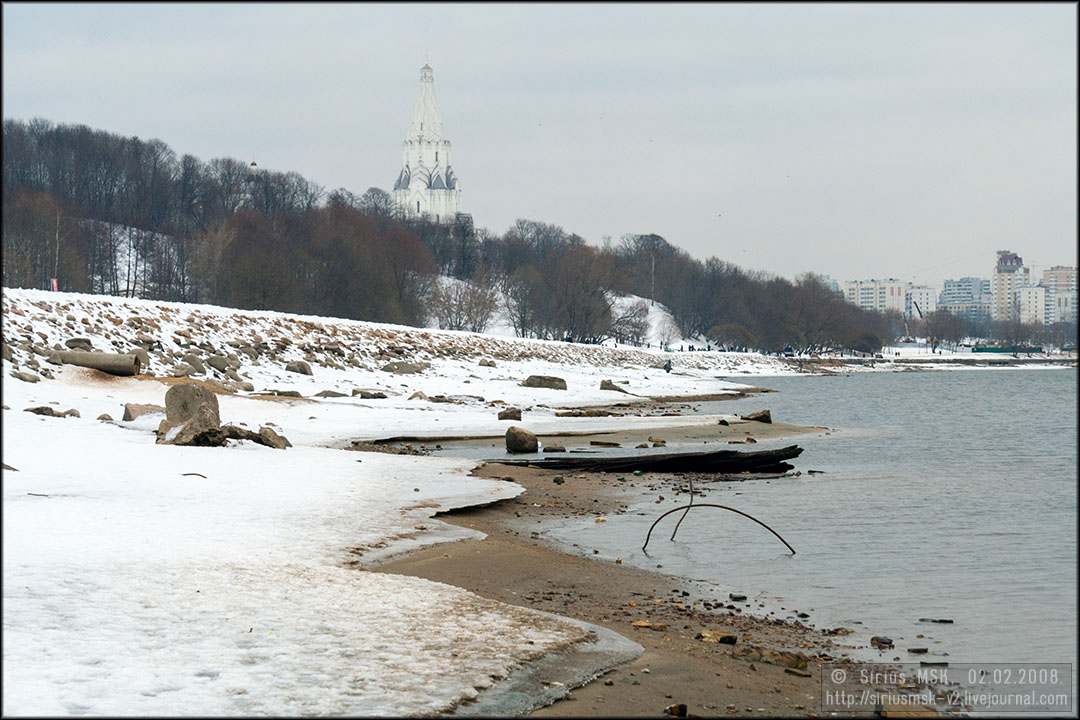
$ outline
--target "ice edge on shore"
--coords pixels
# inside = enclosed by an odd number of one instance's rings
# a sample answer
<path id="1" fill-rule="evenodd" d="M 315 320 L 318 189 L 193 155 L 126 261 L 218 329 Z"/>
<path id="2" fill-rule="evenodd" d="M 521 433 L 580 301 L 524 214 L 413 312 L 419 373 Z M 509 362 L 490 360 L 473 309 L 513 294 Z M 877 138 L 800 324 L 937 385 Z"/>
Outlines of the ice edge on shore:
<path id="1" fill-rule="evenodd" d="M 571 690 L 583 686 L 616 666 L 633 661 L 645 652 L 642 646 L 612 630 L 587 622 L 538 610 L 533 611 L 575 625 L 596 634 L 596 641 L 576 644 L 571 650 L 548 654 L 515 670 L 507 677 L 481 693 L 476 701 L 462 705 L 448 714 L 458 716 L 503 716 L 522 715 L 551 704 L 567 696 Z"/>

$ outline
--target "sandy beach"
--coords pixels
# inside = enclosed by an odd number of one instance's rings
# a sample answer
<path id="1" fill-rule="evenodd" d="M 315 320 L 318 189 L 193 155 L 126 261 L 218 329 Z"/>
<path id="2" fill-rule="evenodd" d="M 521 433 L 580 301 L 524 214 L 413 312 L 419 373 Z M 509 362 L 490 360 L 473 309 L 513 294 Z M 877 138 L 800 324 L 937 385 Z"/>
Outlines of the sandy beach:
<path id="1" fill-rule="evenodd" d="M 842 636 L 829 636 L 796 620 L 769 620 L 750 616 L 748 603 L 700 595 L 691 584 L 662 574 L 663 568 L 650 572 L 563 552 L 538 538 L 531 529 L 546 521 L 578 514 L 602 516 L 626 507 L 615 475 L 560 472 L 492 463 L 480 466 L 473 474 L 512 481 L 527 488 L 518 498 L 439 515 L 445 521 L 487 533 L 487 538 L 431 547 L 388 561 L 376 568 L 383 572 L 410 575 L 459 586 L 485 597 L 583 620 L 618 632 L 645 647 L 642 656 L 569 693 L 568 697 L 533 712 L 535 716 L 655 716 L 682 711 L 697 716 L 781 716 L 816 717 L 819 712 L 819 663 L 848 652 Z M 709 429 L 710 434 L 778 436 L 823 429 L 747 423 Z M 759 649 L 787 651 L 793 668 L 762 660 L 753 653 Z M 735 645 L 703 640 L 702 631 L 735 635 Z M 700 427 L 666 431 L 669 438 L 694 438 Z M 637 439 L 634 432 L 610 433 L 611 440 L 627 444 Z"/>

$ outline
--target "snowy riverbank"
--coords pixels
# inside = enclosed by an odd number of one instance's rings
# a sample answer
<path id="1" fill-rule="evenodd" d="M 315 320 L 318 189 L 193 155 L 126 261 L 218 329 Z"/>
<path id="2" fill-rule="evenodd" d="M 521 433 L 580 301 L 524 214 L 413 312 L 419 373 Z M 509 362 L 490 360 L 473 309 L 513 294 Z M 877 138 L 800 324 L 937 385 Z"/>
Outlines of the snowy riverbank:
<path id="1" fill-rule="evenodd" d="M 4 714 L 431 714 L 471 698 L 524 663 L 588 639 L 580 627 L 446 585 L 363 570 L 383 554 L 474 535 L 431 518 L 437 511 L 512 497 L 523 490 L 516 484 L 467 476 L 471 461 L 341 451 L 348 440 L 408 433 L 429 435 L 504 431 L 509 422 L 496 420 L 503 402 L 525 409 L 521 426 L 581 431 L 646 420 L 662 426 L 679 418 L 555 418 L 556 407 L 621 402 L 630 396 L 598 387 L 608 377 L 641 394 L 666 395 L 735 392 L 740 386 L 715 379 L 719 373 L 781 370 L 763 358 L 714 356 L 667 375 L 658 352 L 527 341 L 170 303 L 4 289 L 4 397 Z M 155 445 L 158 413 L 121 421 L 125 403 L 163 404 L 167 384 L 147 376 L 118 378 L 45 361 L 49 350 L 72 338 L 86 338 L 95 349 L 125 352 L 144 342 L 151 374 L 169 377 L 184 355 L 230 358 L 235 377 L 207 366 L 193 378 L 218 387 L 222 421 L 255 427 L 270 422 L 294 444 L 285 452 L 241 442 L 222 449 Z M 520 386 L 529 374 L 559 375 L 567 380 L 569 391 Z M 78 416 L 48 417 L 23 411 L 36 406 L 78 410 Z M 430 365 L 408 375 L 379 369 L 394 361 Z M 312 376 L 284 371 L 287 361 L 308 360 Z M 355 387 L 386 394 L 386 398 L 366 399 L 350 394 Z M 450 403 L 408 398 L 418 390 L 429 396 L 447 395 Z M 303 398 L 267 394 L 269 390 L 299 392 Z M 344 396 L 311 397 L 324 389 Z"/>

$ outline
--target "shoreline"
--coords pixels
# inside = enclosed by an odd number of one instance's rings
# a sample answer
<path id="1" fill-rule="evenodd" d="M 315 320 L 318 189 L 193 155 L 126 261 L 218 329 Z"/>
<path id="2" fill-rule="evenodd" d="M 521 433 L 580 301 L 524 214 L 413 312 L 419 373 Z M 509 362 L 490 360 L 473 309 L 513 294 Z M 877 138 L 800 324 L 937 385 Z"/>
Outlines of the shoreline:
<path id="1" fill-rule="evenodd" d="M 572 554 L 530 530 L 545 520 L 575 515 L 600 517 L 625 507 L 617 480 L 602 473 L 569 473 L 483 462 L 471 474 L 516 482 L 527 490 L 513 499 L 438 514 L 439 520 L 485 533 L 486 538 L 436 545 L 396 555 L 372 567 L 373 571 L 414 576 L 458 586 L 487 598 L 584 621 L 613 631 L 643 646 L 642 656 L 615 665 L 595 680 L 570 690 L 564 697 L 530 712 L 536 716 L 662 716 L 670 706 L 684 704 L 689 715 L 819 717 L 821 662 L 850 662 L 841 657 L 854 649 L 840 637 L 792 620 L 771 619 L 744 614 L 750 604 L 702 594 L 696 584 L 673 576 Z M 735 635 L 734 645 L 706 641 L 701 631 Z"/>

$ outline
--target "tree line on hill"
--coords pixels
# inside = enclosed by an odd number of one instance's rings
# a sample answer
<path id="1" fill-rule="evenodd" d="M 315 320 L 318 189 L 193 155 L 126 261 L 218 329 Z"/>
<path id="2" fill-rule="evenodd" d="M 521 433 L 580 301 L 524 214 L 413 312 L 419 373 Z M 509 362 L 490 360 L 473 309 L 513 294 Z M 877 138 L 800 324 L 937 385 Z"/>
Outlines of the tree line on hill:
<path id="1" fill-rule="evenodd" d="M 176 153 L 161 140 L 122 136 L 82 126 L 7 119 L 3 124 L 2 201 L 4 286 L 48 288 L 56 277 L 60 289 L 388 322 L 419 326 L 433 319 L 446 329 L 485 331 L 497 309 L 504 306 L 518 336 L 593 342 L 608 338 L 641 345 L 648 332 L 646 303 L 616 304 L 616 296 L 630 294 L 651 298 L 669 308 L 677 326 L 665 329 L 665 338 L 698 337 L 725 349 L 763 350 L 844 348 L 873 352 L 899 335 L 895 320 L 848 304 L 810 273 L 791 281 L 761 272 L 748 272 L 715 257 L 700 262 L 656 234 L 635 234 L 597 248 L 554 224 L 520 219 L 501 235 L 472 225 L 467 215 L 450 225 L 399 218 L 389 193 L 374 187 L 358 196 L 343 188 L 330 191 L 294 172 L 274 172 L 231 158 L 201 159 Z"/>

